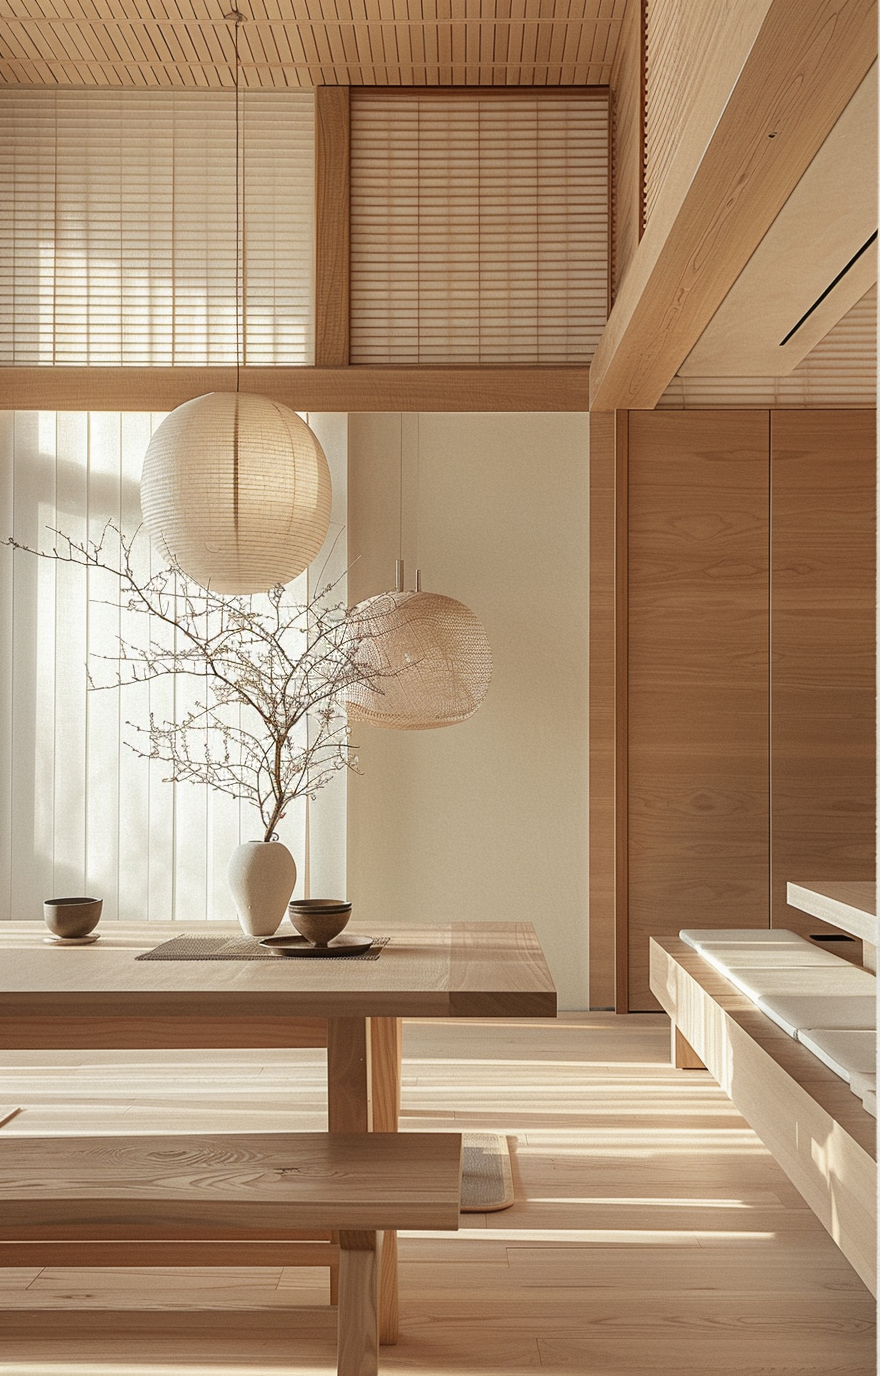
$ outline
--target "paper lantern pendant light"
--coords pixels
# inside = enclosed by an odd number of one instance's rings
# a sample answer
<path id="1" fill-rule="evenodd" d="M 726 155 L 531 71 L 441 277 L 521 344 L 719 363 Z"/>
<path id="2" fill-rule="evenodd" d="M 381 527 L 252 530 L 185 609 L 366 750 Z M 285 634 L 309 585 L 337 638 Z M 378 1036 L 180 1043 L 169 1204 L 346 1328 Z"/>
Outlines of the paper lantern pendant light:
<path id="1" fill-rule="evenodd" d="M 154 433 L 146 453 L 142 475 L 141 501 L 144 524 L 159 550 L 199 584 L 221 594 L 262 593 L 299 575 L 315 558 L 328 532 L 331 503 L 331 482 L 326 456 L 312 431 L 293 410 L 268 398 L 237 393 L 213 393 L 188 401 L 171 412 Z"/>
<path id="2" fill-rule="evenodd" d="M 492 669 L 491 651 L 482 624 L 469 608 L 453 598 L 429 592 L 398 590 L 360 602 L 351 613 L 352 628 L 359 641 L 358 660 L 372 672 L 368 682 L 360 682 L 348 690 L 347 710 L 350 721 L 403 731 L 431 729 L 463 722 L 477 710 L 488 692 Z"/>

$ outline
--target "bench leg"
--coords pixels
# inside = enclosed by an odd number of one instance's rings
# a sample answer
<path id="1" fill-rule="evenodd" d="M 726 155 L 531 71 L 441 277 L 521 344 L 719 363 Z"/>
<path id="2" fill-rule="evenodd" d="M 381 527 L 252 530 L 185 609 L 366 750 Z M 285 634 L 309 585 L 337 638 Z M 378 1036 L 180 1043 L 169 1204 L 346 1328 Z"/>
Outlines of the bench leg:
<path id="1" fill-rule="evenodd" d="M 706 1069 L 705 1065 L 699 1058 L 694 1050 L 673 1022 L 671 1030 L 672 1034 L 671 1059 L 674 1067 L 684 1069 Z"/>
<path id="2" fill-rule="evenodd" d="M 377 1376 L 378 1366 L 377 1271 L 377 1233 L 345 1230 L 339 1233 L 340 1254 L 338 1318 L 338 1351 L 337 1368 L 338 1376 Z"/>

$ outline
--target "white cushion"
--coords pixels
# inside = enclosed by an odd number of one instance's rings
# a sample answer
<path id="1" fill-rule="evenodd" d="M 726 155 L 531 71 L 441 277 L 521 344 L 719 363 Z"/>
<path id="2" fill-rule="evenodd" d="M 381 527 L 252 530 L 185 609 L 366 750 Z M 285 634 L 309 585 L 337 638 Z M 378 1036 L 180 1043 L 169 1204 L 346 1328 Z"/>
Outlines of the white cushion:
<path id="1" fill-rule="evenodd" d="M 799 945 L 810 945 L 804 938 L 786 929 L 767 928 L 729 929 L 682 929 L 679 933 L 680 939 L 699 950 L 704 942 L 722 942 L 726 944 L 750 943 L 755 942 L 774 944 Z"/>
<path id="2" fill-rule="evenodd" d="M 767 943 L 720 943 L 706 941 L 699 949 L 699 954 L 709 963 L 724 973 L 732 967 L 774 969 L 814 967 L 833 968 L 846 967 L 849 963 L 825 950 L 816 947 L 806 941 L 799 943 L 780 943 L 777 947 Z"/>
<path id="3" fill-rule="evenodd" d="M 784 968 L 768 963 L 763 966 L 742 966 L 731 963 L 726 970 L 727 978 L 749 997 L 759 1003 L 765 996 L 786 995 L 838 995 L 861 994 L 876 998 L 876 978 L 868 972 L 842 960 L 832 965 L 801 968 Z M 802 1026 L 836 1027 L 838 1023 L 813 1022 Z"/>
<path id="4" fill-rule="evenodd" d="M 775 1023 L 791 1036 L 796 1036 L 799 1030 L 821 1027 L 839 1029 L 874 1030 L 876 1026 L 876 998 L 874 994 L 849 993 L 837 994 L 794 994 L 781 993 L 767 995 L 757 1000 L 757 1006 Z"/>
<path id="5" fill-rule="evenodd" d="M 817 1058 L 849 1084 L 853 1073 L 872 1073 L 876 1068 L 876 1035 L 873 1030 L 811 1029 L 798 1029 L 797 1037 Z"/>

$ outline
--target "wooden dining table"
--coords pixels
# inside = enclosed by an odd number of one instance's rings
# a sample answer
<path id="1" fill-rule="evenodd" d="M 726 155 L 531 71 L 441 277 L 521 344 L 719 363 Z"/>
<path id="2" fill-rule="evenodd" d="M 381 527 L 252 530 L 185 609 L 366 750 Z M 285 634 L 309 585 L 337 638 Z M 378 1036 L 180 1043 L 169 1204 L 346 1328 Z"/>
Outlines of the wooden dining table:
<path id="1" fill-rule="evenodd" d="M 385 922 L 370 936 L 388 938 L 377 959 L 323 958 L 143 960 L 137 958 L 178 936 L 241 939 L 238 925 L 228 922 L 104 922 L 93 945 L 51 945 L 42 922 L 0 923 L 0 1050 L 68 1050 L 327 1047 L 328 1128 L 332 1132 L 395 1131 L 399 1128 L 401 1018 L 553 1018 L 556 1013 L 556 991 L 534 930 L 529 923 L 450 922 L 428 925 Z M 381 1341 L 396 1342 L 398 1319 L 396 1235 L 384 1235 L 379 1298 Z"/>

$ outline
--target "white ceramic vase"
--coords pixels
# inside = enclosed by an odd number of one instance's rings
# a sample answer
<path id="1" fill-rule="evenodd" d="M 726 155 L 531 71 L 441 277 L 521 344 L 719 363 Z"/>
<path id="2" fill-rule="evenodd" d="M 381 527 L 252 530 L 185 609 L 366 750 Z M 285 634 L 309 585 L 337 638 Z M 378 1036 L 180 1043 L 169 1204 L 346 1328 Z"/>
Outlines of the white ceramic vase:
<path id="1" fill-rule="evenodd" d="M 227 873 L 240 924 L 246 934 L 257 937 L 268 936 L 275 932 L 284 917 L 296 880 L 296 866 L 292 855 L 283 843 L 273 840 L 247 842 L 239 845 L 230 857 Z"/>

